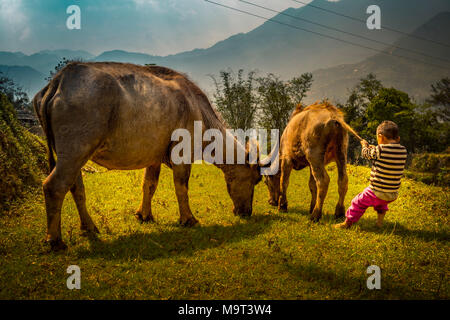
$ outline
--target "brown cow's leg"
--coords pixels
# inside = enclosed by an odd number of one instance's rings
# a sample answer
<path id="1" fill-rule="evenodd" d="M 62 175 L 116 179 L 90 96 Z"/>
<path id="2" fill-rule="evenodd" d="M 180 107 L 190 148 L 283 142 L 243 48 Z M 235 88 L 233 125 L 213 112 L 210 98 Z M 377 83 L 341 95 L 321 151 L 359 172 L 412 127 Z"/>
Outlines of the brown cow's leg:
<path id="1" fill-rule="evenodd" d="M 289 184 L 289 180 L 290 174 L 293 168 L 292 160 L 288 159 L 282 159 L 281 164 L 281 168 L 280 189 L 280 195 L 278 203 L 278 210 L 282 212 L 286 212 L 288 203 L 287 202 L 287 189 Z"/>
<path id="2" fill-rule="evenodd" d="M 70 188 L 74 201 L 75 201 L 80 218 L 81 226 L 81 230 L 95 233 L 99 233 L 99 231 L 95 225 L 87 211 L 86 204 L 86 199 L 85 190 L 84 186 L 81 172 L 79 172 L 74 185 Z"/>
<path id="3" fill-rule="evenodd" d="M 344 204 L 345 196 L 347 192 L 348 188 L 348 178 L 346 168 L 346 154 L 342 152 L 339 152 L 336 158 L 336 161 L 338 169 L 338 187 L 339 199 L 335 211 L 335 218 L 341 217 L 345 215 L 345 209 Z"/>
<path id="4" fill-rule="evenodd" d="M 176 194 L 179 205 L 180 217 L 180 224 L 184 226 L 193 226 L 198 224 L 198 220 L 193 216 L 189 205 L 188 190 L 188 183 L 191 169 L 191 165 L 181 164 L 183 165 L 173 165 L 173 174 Z"/>
<path id="5" fill-rule="evenodd" d="M 322 209 L 325 198 L 327 193 L 329 182 L 329 177 L 326 171 L 324 164 L 323 157 L 316 157 L 318 158 L 311 159 L 310 163 L 313 175 L 315 179 L 317 187 L 317 197 L 315 205 L 312 213 L 310 219 L 316 222 L 319 221 L 322 215 Z"/>
<path id="6" fill-rule="evenodd" d="M 142 185 L 143 193 L 143 198 L 139 208 L 136 214 L 136 218 L 142 222 L 154 221 L 154 218 L 152 214 L 151 205 L 152 198 L 156 190 L 158 183 L 161 168 L 161 164 L 153 166 L 146 168 L 143 180 L 143 187 Z"/>
<path id="7" fill-rule="evenodd" d="M 312 170 L 310 167 L 309 189 L 310 187 L 311 197 L 310 208 L 309 213 L 312 214 L 314 208 L 316 203 L 317 197 L 317 188 L 316 181 L 312 172 Z"/>
<path id="8" fill-rule="evenodd" d="M 56 166 L 49 176 L 46 179 L 43 184 L 43 189 L 45 197 L 46 210 L 47 214 L 47 235 L 46 239 L 48 243 L 50 243 L 52 250 L 59 250 L 64 249 L 67 247 L 62 240 L 61 233 L 61 210 L 64 198 L 67 193 L 75 181 L 80 172 L 81 167 L 85 163 L 68 162 L 63 157 L 59 157 Z"/>

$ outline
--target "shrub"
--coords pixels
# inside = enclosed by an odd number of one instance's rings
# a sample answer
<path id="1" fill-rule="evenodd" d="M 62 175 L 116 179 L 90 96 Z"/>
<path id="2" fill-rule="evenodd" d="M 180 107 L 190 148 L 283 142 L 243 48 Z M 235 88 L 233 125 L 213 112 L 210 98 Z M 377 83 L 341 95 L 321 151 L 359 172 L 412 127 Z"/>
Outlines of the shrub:
<path id="1" fill-rule="evenodd" d="M 429 184 L 434 184 L 444 186 L 450 186 L 450 153 L 446 152 L 441 154 L 433 153 L 429 153 L 417 154 L 413 155 L 412 161 L 409 170 L 412 170 L 406 173 L 406 177 L 411 178 Z"/>
<path id="2" fill-rule="evenodd" d="M 0 212 L 8 209 L 13 201 L 17 200 L 27 192 L 39 186 L 41 181 L 42 175 L 47 166 L 45 154 L 45 147 L 42 141 L 36 136 L 30 133 L 23 127 L 18 122 L 14 108 L 6 95 L 0 93 Z"/>

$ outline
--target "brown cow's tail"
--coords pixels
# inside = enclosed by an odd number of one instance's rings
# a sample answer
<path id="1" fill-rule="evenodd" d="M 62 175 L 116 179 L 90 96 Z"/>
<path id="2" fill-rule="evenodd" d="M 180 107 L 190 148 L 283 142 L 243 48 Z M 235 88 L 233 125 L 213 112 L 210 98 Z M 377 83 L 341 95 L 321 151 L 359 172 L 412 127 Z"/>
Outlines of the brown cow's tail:
<path id="1" fill-rule="evenodd" d="M 328 122 L 330 122 L 332 121 L 341 126 L 347 131 L 353 134 L 359 141 L 363 140 L 354 130 L 354 129 L 349 126 L 346 122 L 340 119 L 333 119 Z"/>
<path id="2" fill-rule="evenodd" d="M 54 135 L 51 126 L 50 115 L 48 111 L 48 105 L 50 101 L 53 97 L 58 87 L 59 82 L 54 78 L 47 86 L 38 93 L 36 95 L 33 100 L 33 105 L 36 113 L 41 124 L 43 130 L 46 137 L 48 150 L 47 151 L 48 157 L 49 167 L 50 173 L 54 168 L 56 164 L 54 154 Z"/>

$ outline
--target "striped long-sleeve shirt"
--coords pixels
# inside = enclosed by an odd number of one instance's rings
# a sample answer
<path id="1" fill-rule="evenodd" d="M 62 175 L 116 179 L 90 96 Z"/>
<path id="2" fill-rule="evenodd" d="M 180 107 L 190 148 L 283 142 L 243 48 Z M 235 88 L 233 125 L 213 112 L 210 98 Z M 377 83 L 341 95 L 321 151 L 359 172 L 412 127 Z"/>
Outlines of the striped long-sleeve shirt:
<path id="1" fill-rule="evenodd" d="M 399 144 L 381 144 L 377 146 L 370 145 L 362 148 L 362 156 L 367 159 L 373 160 L 370 182 L 370 187 L 378 198 L 388 201 L 396 200 L 398 190 L 400 186 L 407 157 L 407 152 L 405 147 Z"/>

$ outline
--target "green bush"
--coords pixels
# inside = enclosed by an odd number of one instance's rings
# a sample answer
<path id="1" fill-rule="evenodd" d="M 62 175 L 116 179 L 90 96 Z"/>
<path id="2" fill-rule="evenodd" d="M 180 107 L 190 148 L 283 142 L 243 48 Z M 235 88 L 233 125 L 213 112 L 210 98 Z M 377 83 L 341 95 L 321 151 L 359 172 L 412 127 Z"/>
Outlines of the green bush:
<path id="1" fill-rule="evenodd" d="M 410 171 L 405 174 L 407 178 L 412 178 L 419 181 L 429 184 L 434 184 L 444 186 L 450 186 L 450 153 L 446 152 L 441 154 L 433 153 L 426 153 L 413 155 L 412 161 L 409 169 Z"/>
<path id="2" fill-rule="evenodd" d="M 44 144 L 38 137 L 30 133 L 23 127 L 19 123 L 16 117 L 15 109 L 8 99 L 6 95 L 0 93 L 0 212 L 8 209 L 13 201 L 17 200 L 27 192 L 39 186 L 42 179 L 43 172 L 47 167 Z"/>
<path id="3" fill-rule="evenodd" d="M 413 155 L 412 162 L 410 168 L 413 170 L 421 172 L 439 173 L 442 168 L 450 168 L 450 154 L 448 153 L 439 154 L 433 153 L 424 153 L 420 154 Z"/>

